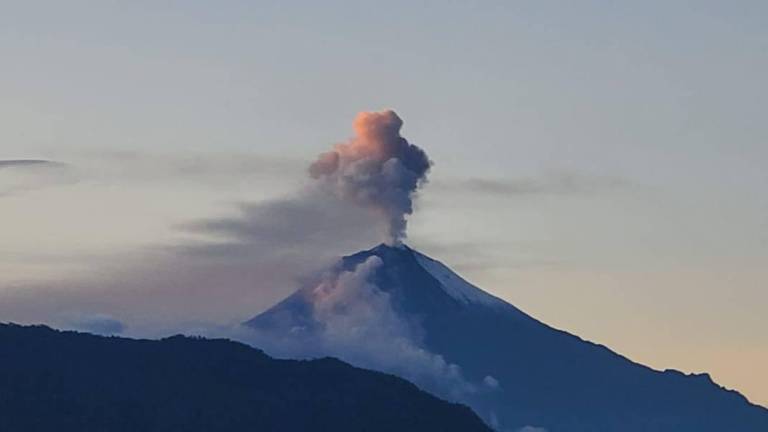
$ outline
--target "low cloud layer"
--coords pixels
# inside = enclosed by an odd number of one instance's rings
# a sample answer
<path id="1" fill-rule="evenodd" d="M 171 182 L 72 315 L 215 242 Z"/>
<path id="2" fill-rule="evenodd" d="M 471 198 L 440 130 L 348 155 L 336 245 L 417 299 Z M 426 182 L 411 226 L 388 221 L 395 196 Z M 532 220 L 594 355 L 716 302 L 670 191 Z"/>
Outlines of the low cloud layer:
<path id="1" fill-rule="evenodd" d="M 86 314 L 84 315 L 65 317 L 64 324 L 76 330 L 103 335 L 118 335 L 124 332 L 125 326 L 122 322 L 109 315 L 103 314 Z"/>

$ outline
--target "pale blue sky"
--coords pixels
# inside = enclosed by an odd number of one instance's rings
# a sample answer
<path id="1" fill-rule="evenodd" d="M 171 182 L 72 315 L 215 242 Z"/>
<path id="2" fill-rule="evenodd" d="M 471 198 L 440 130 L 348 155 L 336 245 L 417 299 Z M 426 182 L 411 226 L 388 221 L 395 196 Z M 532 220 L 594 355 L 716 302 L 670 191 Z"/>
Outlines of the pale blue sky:
<path id="1" fill-rule="evenodd" d="M 0 170 L 0 300 L 0 319 L 61 322 L 47 314 L 57 307 L 14 302 L 29 281 L 59 280 L 90 272 L 104 257 L 141 255 L 144 248 L 180 242 L 179 223 L 233 213 L 233 203 L 278 197 L 302 187 L 305 164 L 330 145 L 350 137 L 352 119 L 357 111 L 394 108 L 405 121 L 403 135 L 426 150 L 436 164 L 410 227 L 412 244 L 456 267 L 472 281 L 549 323 L 612 347 L 652 366 L 712 372 L 718 382 L 743 391 L 755 400 L 768 405 L 768 319 L 763 315 L 768 302 L 768 123 L 764 120 L 768 89 L 768 4 L 761 1 L 529 2 L 267 2 L 22 1 L 0 3 L 0 159 L 49 159 L 69 164 L 50 171 Z M 186 304 L 189 320 L 238 320 L 277 295 L 242 302 L 234 297 L 210 314 Z M 118 308 L 100 297 L 86 305 L 76 302 L 68 307 L 94 314 L 111 314 L 126 322 L 149 319 L 145 309 Z"/>

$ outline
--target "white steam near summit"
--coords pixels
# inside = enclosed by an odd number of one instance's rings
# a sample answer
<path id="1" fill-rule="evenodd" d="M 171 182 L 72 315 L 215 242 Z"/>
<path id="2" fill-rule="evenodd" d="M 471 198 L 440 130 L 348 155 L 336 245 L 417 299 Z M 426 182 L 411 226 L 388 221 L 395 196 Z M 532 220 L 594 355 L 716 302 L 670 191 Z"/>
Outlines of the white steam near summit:
<path id="1" fill-rule="evenodd" d="M 354 364 L 396 374 L 417 382 L 454 400 L 461 400 L 476 391 L 475 386 L 464 379 L 459 366 L 448 362 L 441 356 L 433 353 L 424 348 L 419 336 L 420 330 L 397 313 L 393 306 L 390 294 L 380 289 L 372 280 L 374 273 L 384 265 L 378 256 L 371 256 L 351 271 L 344 271 L 338 274 L 325 274 L 322 280 L 310 292 L 313 309 L 313 317 L 322 325 L 322 330 L 312 334 L 321 354 L 337 356 Z"/>
<path id="2" fill-rule="evenodd" d="M 386 222 L 386 242 L 391 245 L 399 244 L 406 236 L 406 216 L 413 212 L 413 197 L 418 188 L 426 182 L 426 177 L 431 165 L 430 160 L 422 149 L 408 142 L 400 133 L 403 122 L 394 111 L 388 110 L 380 112 L 360 112 L 354 122 L 355 135 L 349 142 L 337 144 L 332 151 L 321 154 L 308 170 L 313 178 L 326 182 L 338 197 L 344 200 L 374 211 Z"/>

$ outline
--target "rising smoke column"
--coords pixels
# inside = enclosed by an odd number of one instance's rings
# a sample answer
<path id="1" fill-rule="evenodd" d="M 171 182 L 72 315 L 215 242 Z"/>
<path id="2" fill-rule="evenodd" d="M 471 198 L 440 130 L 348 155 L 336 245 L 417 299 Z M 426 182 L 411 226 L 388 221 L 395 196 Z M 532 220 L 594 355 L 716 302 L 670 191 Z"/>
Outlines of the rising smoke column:
<path id="1" fill-rule="evenodd" d="M 426 154 L 422 149 L 410 143 L 399 134 L 403 123 L 399 116 L 392 109 L 380 112 L 360 112 L 353 121 L 355 135 L 349 142 L 337 144 L 332 151 L 321 154 L 308 170 L 313 178 L 326 182 L 338 197 L 375 211 L 386 221 L 386 242 L 391 245 L 399 244 L 406 236 L 406 216 L 413 212 L 413 197 L 417 189 L 425 182 L 431 163 Z"/>

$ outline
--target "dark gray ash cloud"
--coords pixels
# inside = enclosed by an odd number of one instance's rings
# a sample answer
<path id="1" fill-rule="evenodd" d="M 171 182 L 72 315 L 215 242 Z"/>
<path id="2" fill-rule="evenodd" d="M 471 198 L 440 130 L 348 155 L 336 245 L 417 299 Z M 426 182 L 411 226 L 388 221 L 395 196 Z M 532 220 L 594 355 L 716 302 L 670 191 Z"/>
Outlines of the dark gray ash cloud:
<path id="1" fill-rule="evenodd" d="M 319 192 L 310 189 L 291 196 L 254 203 L 240 203 L 234 216 L 196 220 L 178 226 L 184 232 L 204 235 L 208 241 L 189 242 L 175 248 L 180 252 L 211 258 L 232 258 L 247 259 L 264 254 L 279 255 L 302 255 L 310 253 L 320 256 L 327 256 L 327 252 L 336 252 L 364 247 L 375 241 L 375 235 L 370 228 L 372 219 L 369 213 L 348 203 L 323 195 Z"/>

